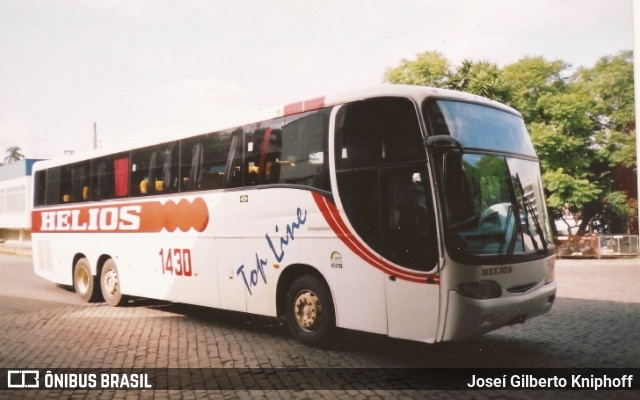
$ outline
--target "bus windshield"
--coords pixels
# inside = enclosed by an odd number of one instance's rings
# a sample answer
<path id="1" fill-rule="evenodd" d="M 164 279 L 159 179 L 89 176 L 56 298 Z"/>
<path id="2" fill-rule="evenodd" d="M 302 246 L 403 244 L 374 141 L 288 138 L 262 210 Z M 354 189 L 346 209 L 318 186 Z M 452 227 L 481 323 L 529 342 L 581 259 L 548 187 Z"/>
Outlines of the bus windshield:
<path id="1" fill-rule="evenodd" d="M 505 261 L 511 261 L 516 257 L 538 258 L 548 256 L 552 245 L 549 221 L 544 200 L 538 162 L 523 121 L 519 116 L 493 108 L 469 103 L 439 100 L 426 102 L 424 106 L 425 118 L 430 124 L 431 133 L 450 135 L 462 145 L 461 151 L 436 153 L 436 162 L 444 195 L 446 238 L 448 247 L 453 256 L 471 256 L 496 257 Z"/>

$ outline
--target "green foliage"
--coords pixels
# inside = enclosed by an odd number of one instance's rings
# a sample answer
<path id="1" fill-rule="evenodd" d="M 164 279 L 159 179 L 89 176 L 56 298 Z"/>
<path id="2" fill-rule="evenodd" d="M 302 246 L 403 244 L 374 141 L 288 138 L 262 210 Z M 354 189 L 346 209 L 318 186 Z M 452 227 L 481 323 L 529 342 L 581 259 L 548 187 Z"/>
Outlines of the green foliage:
<path id="1" fill-rule="evenodd" d="M 588 139 L 596 127 L 593 118 L 594 103 L 586 91 L 582 91 L 577 89 L 567 91 L 558 93 L 548 93 L 544 95 L 539 99 L 538 103 L 542 110 L 543 119 L 555 126 L 564 134 L 585 139 Z"/>
<path id="2" fill-rule="evenodd" d="M 449 73 L 449 63 L 441 53 L 433 51 L 429 51 L 418 54 L 414 60 L 409 60 L 403 59 L 398 67 L 388 69 L 385 73 L 385 81 L 390 83 L 401 84 L 409 84 L 438 87 L 442 87 L 446 81 Z"/>
<path id="3" fill-rule="evenodd" d="M 580 68 L 576 74 L 578 82 L 589 92 L 596 103 L 598 114 L 607 117 L 601 121 L 606 128 L 622 131 L 628 131 L 634 129 L 635 116 L 634 105 L 633 56 L 631 51 L 625 51 L 614 57 L 602 57 L 592 69 Z"/>
<path id="4" fill-rule="evenodd" d="M 557 170 L 562 169 L 566 173 L 583 178 L 591 174 L 587 172 L 590 165 L 590 159 L 584 156 L 590 152 L 587 142 L 577 137 L 565 134 L 559 127 L 541 122 L 529 124 L 529 131 L 537 154 L 540 159 L 543 171 Z"/>
<path id="5" fill-rule="evenodd" d="M 547 206 L 554 208 L 561 209 L 568 205 L 574 210 L 578 210 L 590 203 L 597 200 L 602 191 L 596 184 L 587 179 L 574 177 L 566 173 L 563 168 L 557 168 L 559 169 L 546 171 L 543 175 L 543 179 L 546 189 L 551 193 L 547 198 Z"/>
<path id="6" fill-rule="evenodd" d="M 503 79 L 499 68 L 494 64 L 485 61 L 475 62 L 467 60 L 453 73 L 449 63 L 441 53 L 428 51 L 417 55 L 414 60 L 403 59 L 398 66 L 386 70 L 384 80 L 389 83 L 419 85 L 453 89 L 469 92 L 500 101 L 507 102 L 509 93 L 509 89 Z"/>
<path id="7" fill-rule="evenodd" d="M 635 215 L 636 211 L 629 200 L 625 192 L 619 191 L 612 191 L 614 192 L 609 192 L 604 200 L 605 204 L 605 212 L 609 212 L 618 215 Z"/>
<path id="8" fill-rule="evenodd" d="M 545 95 L 559 93 L 565 90 L 566 84 L 561 74 L 569 66 L 561 61 L 547 61 L 542 57 L 525 57 L 517 62 L 504 67 L 502 71 L 504 80 L 509 90 L 511 99 L 511 104 L 522 113 L 526 121 L 530 123 L 542 121 L 544 108 L 539 102 L 540 98 Z"/>
<path id="9" fill-rule="evenodd" d="M 509 90 L 497 65 L 486 61 L 476 62 L 469 60 L 465 60 L 455 73 L 451 74 L 447 82 L 447 87 L 453 89 L 459 90 L 475 94 L 499 101 L 503 102 L 507 102 L 509 98 Z"/>
<path id="10" fill-rule="evenodd" d="M 635 182 L 636 152 L 633 69 L 632 51 L 625 51 L 613 56 L 602 57 L 593 67 L 572 69 L 568 64 L 560 60 L 547 61 L 542 57 L 526 57 L 501 69 L 491 62 L 466 60 L 454 69 L 440 52 L 427 52 L 417 55 L 415 60 L 402 60 L 399 66 L 387 70 L 384 77 L 386 82 L 425 85 L 459 90 L 476 94 L 509 104 L 522 113 L 541 163 L 548 204 L 552 215 L 560 215 L 567 206 L 574 211 L 583 211 L 583 219 L 597 217 L 630 221 L 636 214 L 637 202 L 637 188 L 627 182 Z"/>

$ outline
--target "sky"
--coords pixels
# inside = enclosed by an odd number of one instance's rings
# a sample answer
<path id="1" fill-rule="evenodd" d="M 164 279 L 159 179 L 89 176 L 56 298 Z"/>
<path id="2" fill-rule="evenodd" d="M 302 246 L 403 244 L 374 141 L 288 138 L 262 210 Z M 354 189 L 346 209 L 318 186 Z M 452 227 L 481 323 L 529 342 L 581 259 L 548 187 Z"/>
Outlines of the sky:
<path id="1" fill-rule="evenodd" d="M 92 149 L 94 121 L 97 127 L 99 147 L 109 147 L 138 136 L 181 126 L 187 132 L 190 126 L 229 114 L 282 105 L 289 102 L 382 83 L 385 70 L 424 51 L 440 51 L 454 66 L 465 59 L 486 60 L 504 66 L 527 56 L 542 56 L 549 60 L 561 59 L 575 67 L 591 67 L 600 58 L 633 49 L 632 0 L 274 0 L 178 0 L 0 0 L 0 162 L 9 146 L 19 146 L 26 158 L 50 158 L 62 156 L 67 149 L 79 153 Z"/>

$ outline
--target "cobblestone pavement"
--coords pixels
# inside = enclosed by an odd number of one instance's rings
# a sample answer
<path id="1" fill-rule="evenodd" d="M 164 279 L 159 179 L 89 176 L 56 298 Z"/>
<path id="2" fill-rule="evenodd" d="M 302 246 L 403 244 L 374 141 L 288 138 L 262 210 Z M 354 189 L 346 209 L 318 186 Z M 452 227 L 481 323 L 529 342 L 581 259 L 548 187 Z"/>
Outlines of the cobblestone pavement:
<path id="1" fill-rule="evenodd" d="M 505 328 L 470 341 L 428 345 L 355 332 L 342 332 L 334 348 L 323 350 L 304 346 L 293 340 L 283 324 L 273 319 L 183 305 L 144 300 L 139 300 L 120 308 L 80 303 L 74 293 L 33 276 L 29 258 L 0 255 L 0 368 L 98 368 L 102 370 L 141 368 L 273 368 L 290 367 L 313 368 L 368 368 L 373 375 L 381 368 L 629 368 L 640 368 L 640 263 L 636 260 L 562 260 L 558 262 L 556 277 L 560 287 L 559 297 L 550 313 L 520 325 Z M 224 391 L 182 390 L 131 390 L 43 391 L 29 390 L 0 392 L 0 397 L 15 398 L 261 398 L 265 399 L 342 398 L 346 399 L 419 398 L 489 399 L 512 398 L 631 398 L 639 392 L 479 391 L 359 390 L 308 390 L 288 385 L 293 390 L 246 390 Z"/>

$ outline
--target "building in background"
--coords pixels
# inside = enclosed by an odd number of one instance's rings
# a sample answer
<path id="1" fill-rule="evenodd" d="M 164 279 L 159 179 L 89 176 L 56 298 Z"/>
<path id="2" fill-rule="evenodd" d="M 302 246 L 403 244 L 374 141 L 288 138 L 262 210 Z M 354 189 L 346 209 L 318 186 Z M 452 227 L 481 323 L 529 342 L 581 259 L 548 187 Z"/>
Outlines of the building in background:
<path id="1" fill-rule="evenodd" d="M 31 216 L 32 192 L 31 173 L 33 164 L 40 160 L 24 159 L 0 166 L 0 250 L 5 250 L 13 252 L 20 252 L 31 249 Z"/>

